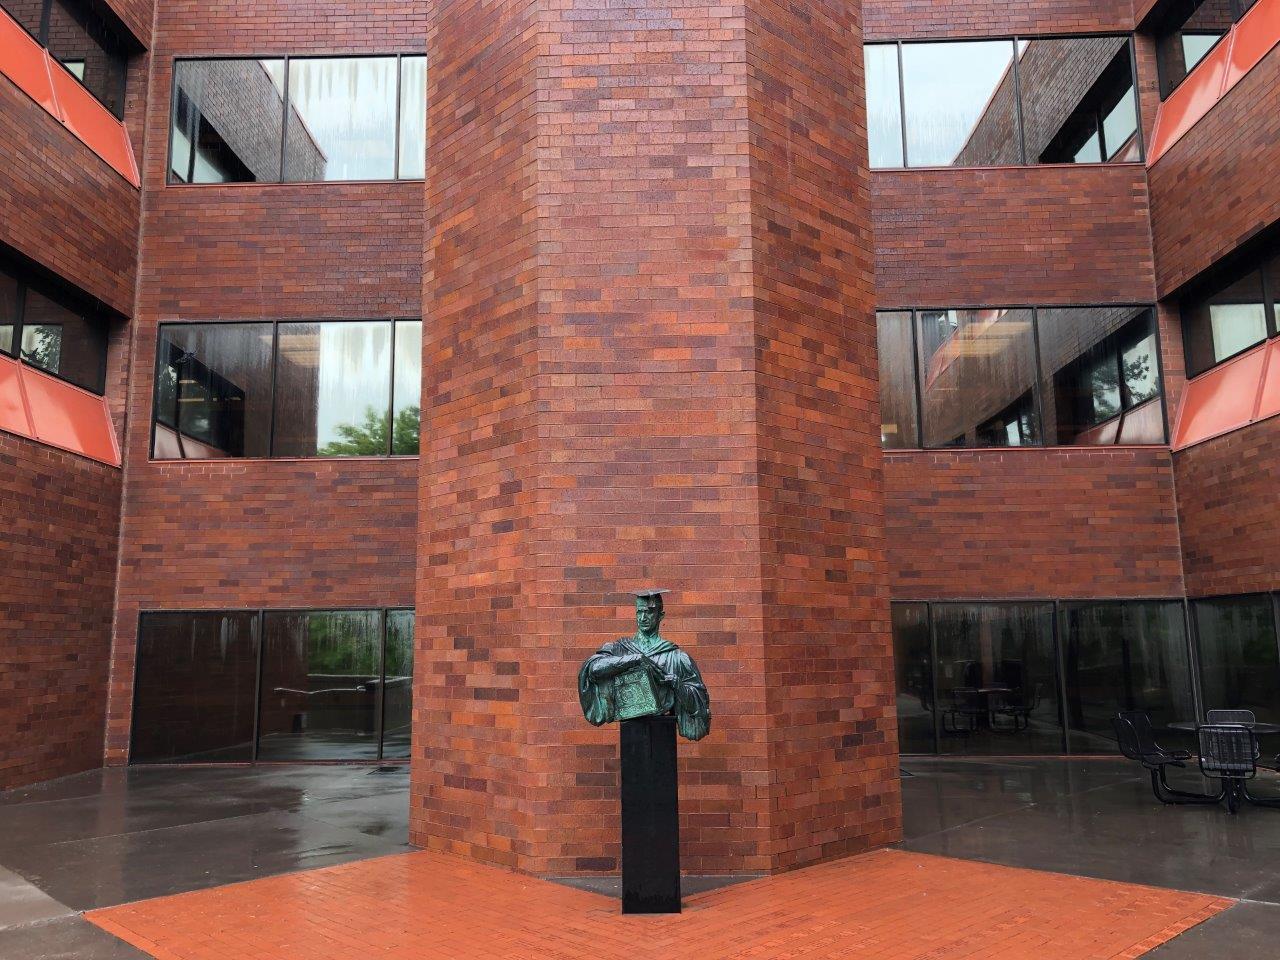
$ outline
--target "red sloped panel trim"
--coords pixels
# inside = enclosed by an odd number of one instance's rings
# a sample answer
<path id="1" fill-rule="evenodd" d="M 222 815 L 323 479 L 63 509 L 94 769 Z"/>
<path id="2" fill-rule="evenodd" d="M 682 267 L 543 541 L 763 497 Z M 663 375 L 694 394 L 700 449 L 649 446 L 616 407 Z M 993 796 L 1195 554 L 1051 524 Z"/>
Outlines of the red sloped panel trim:
<path id="1" fill-rule="evenodd" d="M 1148 166 L 1154 165 L 1164 153 L 1194 125 L 1280 42 L 1280 0 L 1259 0 L 1160 106 L 1148 155 Z"/>
<path id="2" fill-rule="evenodd" d="M 1268 346 L 1269 356 L 1259 396 L 1259 405 L 1254 418 L 1258 420 L 1280 415 L 1280 340 L 1274 340 Z"/>
<path id="3" fill-rule="evenodd" d="M 91 95 L 64 67 L 55 60 L 4 10 L 0 8 L 0 72 L 63 125 L 134 187 L 139 188 L 140 180 L 130 140 L 125 125 Z"/>
<path id="4" fill-rule="evenodd" d="M 27 435 L 45 444 L 67 450 L 113 466 L 120 466 L 121 458 L 106 399 L 24 365 L 8 361 L 15 366 L 27 417 L 31 430 Z"/>
<path id="5" fill-rule="evenodd" d="M 0 357 L 0 430 L 33 438 L 34 432 L 28 414 L 20 377 L 20 365 L 17 361 L 4 357 Z"/>
<path id="6" fill-rule="evenodd" d="M 1279 344 L 1274 343 L 1262 345 L 1207 372 L 1188 382 L 1181 401 L 1172 446 L 1175 451 L 1243 427 L 1259 419 L 1259 405 L 1264 393 L 1264 380 L 1268 375 L 1268 358 Z"/>

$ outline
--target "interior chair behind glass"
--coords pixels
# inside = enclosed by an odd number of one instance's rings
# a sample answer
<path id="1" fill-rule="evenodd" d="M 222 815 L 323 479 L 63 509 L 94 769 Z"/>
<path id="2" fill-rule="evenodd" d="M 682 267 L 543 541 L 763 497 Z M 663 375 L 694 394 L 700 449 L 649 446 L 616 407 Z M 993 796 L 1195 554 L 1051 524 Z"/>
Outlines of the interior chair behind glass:
<path id="1" fill-rule="evenodd" d="M 1207 724 L 1237 724 L 1252 728 L 1256 725 L 1256 717 L 1252 711 L 1244 709 L 1220 709 L 1207 711 L 1206 716 Z"/>
<path id="2" fill-rule="evenodd" d="M 1164 750 L 1155 740 L 1148 713 L 1139 711 L 1126 711 L 1118 714 L 1112 721 L 1118 744 L 1124 756 L 1141 764 L 1150 774 L 1152 789 L 1157 799 L 1166 804 L 1216 804 L 1223 798 L 1223 791 L 1216 795 L 1204 795 L 1175 790 L 1167 784 L 1165 769 L 1170 766 L 1184 768 L 1191 755 L 1189 751 L 1179 750 Z"/>
<path id="3" fill-rule="evenodd" d="M 1258 741 L 1252 730 L 1238 724 L 1206 724 L 1197 729 L 1199 744 L 1199 763 L 1201 771 L 1206 777 L 1219 778 L 1222 782 L 1229 810 L 1234 814 L 1243 799 L 1264 806 L 1280 807 L 1280 798 L 1257 797 L 1250 794 L 1246 782 L 1256 776 L 1256 759 L 1258 755 Z"/>

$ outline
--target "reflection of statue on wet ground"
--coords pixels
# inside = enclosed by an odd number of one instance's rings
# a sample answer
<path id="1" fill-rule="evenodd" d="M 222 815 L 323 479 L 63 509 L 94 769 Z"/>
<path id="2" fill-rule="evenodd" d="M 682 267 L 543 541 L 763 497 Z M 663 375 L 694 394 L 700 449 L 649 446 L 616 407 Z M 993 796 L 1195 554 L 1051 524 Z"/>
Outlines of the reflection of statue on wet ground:
<path id="1" fill-rule="evenodd" d="M 581 706 L 588 721 L 597 726 L 616 721 L 674 713 L 681 735 L 690 740 L 700 740 L 709 733 L 711 719 L 708 693 L 698 669 L 690 656 L 658 634 L 663 615 L 662 590 L 646 590 L 635 593 L 637 630 L 634 635 L 605 645 L 584 663 L 580 671 L 578 684 Z"/>

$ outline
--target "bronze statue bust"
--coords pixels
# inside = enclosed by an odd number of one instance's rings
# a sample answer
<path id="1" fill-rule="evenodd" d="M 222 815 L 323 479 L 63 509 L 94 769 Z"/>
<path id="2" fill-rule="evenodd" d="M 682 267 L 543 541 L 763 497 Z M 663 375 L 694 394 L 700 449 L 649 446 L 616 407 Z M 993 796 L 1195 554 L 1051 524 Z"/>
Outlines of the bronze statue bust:
<path id="1" fill-rule="evenodd" d="M 583 664 L 578 679 L 580 702 L 586 719 L 596 727 L 610 722 L 674 713 L 680 734 L 688 740 L 701 740 L 709 731 L 711 718 L 709 696 L 699 671 L 691 657 L 658 634 L 664 614 L 662 595 L 666 590 L 644 590 L 635 593 L 637 630 L 634 635 L 606 644 Z"/>

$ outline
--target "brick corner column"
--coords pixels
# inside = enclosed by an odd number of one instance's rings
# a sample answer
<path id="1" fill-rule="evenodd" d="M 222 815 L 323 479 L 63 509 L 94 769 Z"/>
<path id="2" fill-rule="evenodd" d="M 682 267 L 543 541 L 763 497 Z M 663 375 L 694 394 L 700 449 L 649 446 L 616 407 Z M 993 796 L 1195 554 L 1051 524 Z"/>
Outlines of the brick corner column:
<path id="1" fill-rule="evenodd" d="M 653 583 L 672 588 L 665 634 L 699 660 L 713 697 L 713 733 L 700 744 L 680 743 L 683 869 L 692 873 L 774 872 L 895 840 L 900 827 L 885 562 L 858 4 L 660 0 L 617 8 L 583 0 L 436 4 L 430 22 L 428 219 L 424 308 L 424 429 L 419 528 L 418 638 L 411 831 L 415 842 L 550 876 L 618 869 L 617 727 L 590 728 L 577 708 L 576 669 L 596 647 L 632 630 L 628 589 Z"/>

